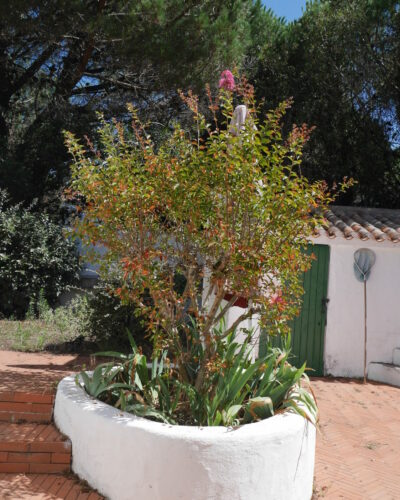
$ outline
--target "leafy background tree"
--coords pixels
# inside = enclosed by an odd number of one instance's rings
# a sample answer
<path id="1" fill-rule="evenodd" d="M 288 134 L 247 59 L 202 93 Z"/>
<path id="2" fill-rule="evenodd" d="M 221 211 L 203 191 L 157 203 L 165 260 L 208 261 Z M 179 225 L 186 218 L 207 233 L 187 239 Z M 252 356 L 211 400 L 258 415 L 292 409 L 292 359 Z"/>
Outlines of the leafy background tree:
<path id="1" fill-rule="evenodd" d="M 266 12 L 265 16 L 270 18 L 269 25 L 275 24 L 275 29 L 265 32 L 254 76 L 255 85 L 259 96 L 266 98 L 266 107 L 271 107 L 284 98 L 294 96 L 294 105 L 288 116 L 288 122 L 305 123 L 316 127 L 305 152 L 303 172 L 310 179 L 324 178 L 330 183 L 338 182 L 344 176 L 353 176 L 359 183 L 339 198 L 338 203 L 393 207 L 400 207 L 400 93 L 400 2 L 390 0 L 322 0 L 307 3 L 305 14 L 296 22 L 287 24 L 281 19 L 275 19 L 271 12 Z"/>
<path id="2" fill-rule="evenodd" d="M 239 59 L 249 43 L 249 30 L 247 16 L 252 2 L 243 0 L 203 1 L 164 0 L 159 2 L 55 0 L 16 0 L 11 7 L 4 1 L 0 6 L 0 70 L 2 77 L 0 84 L 0 184 L 7 188 L 14 201 L 28 202 L 37 196 L 44 205 L 55 198 L 49 195 L 63 186 L 68 175 L 68 161 L 61 134 L 62 129 L 73 130 L 80 135 L 91 132 L 97 122 L 94 111 L 101 110 L 108 116 L 119 116 L 125 112 L 125 102 L 132 102 L 148 114 L 162 116 L 164 122 L 174 111 L 174 94 L 170 91 L 177 86 L 198 86 L 225 65 Z"/>
<path id="3" fill-rule="evenodd" d="M 241 59 L 250 42 L 249 14 L 252 8 L 251 0 L 223 0 L 217 3 L 209 0 L 122 1 L 118 0 L 16 0 L 10 9 L 9 2 L 0 2 L 0 160 L 0 187 L 8 192 L 10 200 L 0 208 L 5 230 L 0 268 L 3 297 L 7 296 L 3 314 L 23 316 L 29 301 L 43 287 L 45 296 L 53 306 L 62 288 L 71 283 L 77 269 L 77 262 L 72 243 L 62 241 L 62 227 L 68 214 L 61 195 L 69 179 L 69 161 L 61 130 L 70 129 L 80 136 L 86 134 L 94 136 L 99 123 L 96 111 L 101 111 L 106 120 L 113 116 L 126 120 L 126 102 L 132 102 L 145 117 L 157 122 L 157 134 L 162 136 L 180 109 L 175 88 L 190 86 L 197 88 L 227 65 Z M 47 267 L 52 262 L 56 263 L 50 277 Z M 29 259 L 37 254 L 39 259 Z M 46 247 L 41 253 L 42 243 Z"/>
<path id="4" fill-rule="evenodd" d="M 14 201 L 27 203 L 39 197 L 39 205 L 59 215 L 60 192 L 69 178 L 69 162 L 60 132 L 65 128 L 80 136 L 87 134 L 92 136 L 98 125 L 97 111 L 123 120 L 126 116 L 125 103 L 132 102 L 145 118 L 155 123 L 152 135 L 162 137 L 170 131 L 170 125 L 184 112 L 174 88 L 191 88 L 199 93 L 205 81 L 215 81 L 219 71 L 234 64 L 246 72 L 254 83 L 259 97 L 265 99 L 265 109 L 273 108 L 283 99 L 294 97 L 294 104 L 286 122 L 306 123 L 316 128 L 305 152 L 303 173 L 311 179 L 324 178 L 330 183 L 337 182 L 345 176 L 353 176 L 359 183 L 339 199 L 339 203 L 395 207 L 399 205 L 400 163 L 399 142 L 400 84 L 400 23 L 399 2 L 394 0 L 319 0 L 308 2 L 304 15 L 293 24 L 278 18 L 258 0 L 189 1 L 165 0 L 159 2 L 104 0 L 15 0 L 11 10 L 5 1 L 0 6 L 0 186 L 8 190 Z"/>

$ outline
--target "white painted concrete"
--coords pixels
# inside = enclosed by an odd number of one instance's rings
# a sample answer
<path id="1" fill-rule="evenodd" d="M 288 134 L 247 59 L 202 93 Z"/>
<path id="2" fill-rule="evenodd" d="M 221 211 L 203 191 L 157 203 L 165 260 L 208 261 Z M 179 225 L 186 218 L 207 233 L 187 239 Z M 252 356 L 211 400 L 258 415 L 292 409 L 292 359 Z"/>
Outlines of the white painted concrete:
<path id="1" fill-rule="evenodd" d="M 400 366 L 400 348 L 395 348 L 393 351 L 393 364 L 397 366 Z"/>
<path id="2" fill-rule="evenodd" d="M 312 494 L 315 448 L 315 428 L 300 416 L 292 414 L 281 414 L 260 422 L 236 428 L 171 426 L 154 422 L 125 413 L 89 397 L 75 382 L 73 377 L 66 377 L 58 385 L 54 415 L 56 424 L 72 441 L 73 469 L 79 476 L 112 500 L 181 500 L 309 500 Z"/>
<path id="3" fill-rule="evenodd" d="M 363 377 L 364 365 L 364 307 L 363 284 L 356 279 L 353 271 L 354 253 L 358 248 L 369 248 L 375 252 L 377 259 L 367 283 L 367 329 L 368 333 L 367 354 L 367 368 L 371 362 L 400 364 L 400 348 L 394 354 L 393 350 L 400 347 L 400 245 L 388 241 L 378 242 L 370 240 L 364 241 L 357 239 L 347 240 L 339 234 L 334 240 L 322 235 L 313 239 L 313 243 L 330 245 L 330 263 L 329 267 L 327 323 L 325 335 L 324 358 L 324 370 L 327 375 L 350 377 Z M 259 334 L 257 318 L 241 323 L 241 328 L 254 328 L 254 338 L 257 345 Z M 227 326 L 231 325 L 244 310 L 233 306 L 227 314 Z M 255 345 L 254 354 L 258 353 L 258 346 Z"/>
<path id="4" fill-rule="evenodd" d="M 236 338 L 238 342 L 244 341 L 247 335 L 247 331 L 251 330 L 253 333 L 252 338 L 253 340 L 252 345 L 252 349 L 253 359 L 257 358 L 259 349 L 259 345 L 260 329 L 257 316 L 256 315 L 240 323 L 236 331 Z M 248 310 L 240 307 L 234 306 L 228 310 L 225 319 L 226 323 L 226 327 L 229 328 L 241 315 Z M 224 300 L 223 305 L 227 304 Z"/>
<path id="5" fill-rule="evenodd" d="M 368 371 L 368 377 L 370 380 L 382 382 L 395 386 L 400 387 L 400 367 L 392 364 L 380 363 L 370 363 Z"/>
<path id="6" fill-rule="evenodd" d="M 364 311 L 363 284 L 356 280 L 353 269 L 353 254 L 359 248 L 371 248 L 376 254 L 376 261 L 367 284 L 367 326 L 368 332 L 367 365 L 372 362 L 392 363 L 393 349 L 400 346 L 400 245 L 387 242 L 362 241 L 358 239 L 346 240 L 342 237 L 332 239 L 322 236 L 315 239 L 313 243 L 330 245 L 330 264 L 328 290 L 329 301 L 325 339 L 324 364 L 326 374 L 348 377 L 363 377 L 364 337 Z"/>
<path id="7" fill-rule="evenodd" d="M 253 359 L 257 358 L 258 354 L 260 330 L 258 322 L 257 315 L 254 315 L 253 317 L 241 322 L 236 330 L 236 339 L 240 344 L 246 337 L 246 331 L 249 330 L 253 331 L 253 337 L 254 341 L 252 343 L 253 355 Z M 243 314 L 248 310 L 241 307 L 233 306 L 227 311 L 224 319 L 226 328 L 228 328 Z M 210 308 L 215 296 L 215 294 L 208 295 L 208 287 L 209 271 L 206 270 L 202 295 L 203 308 Z M 221 305 L 221 309 L 227 305 L 227 301 L 223 300 Z"/>

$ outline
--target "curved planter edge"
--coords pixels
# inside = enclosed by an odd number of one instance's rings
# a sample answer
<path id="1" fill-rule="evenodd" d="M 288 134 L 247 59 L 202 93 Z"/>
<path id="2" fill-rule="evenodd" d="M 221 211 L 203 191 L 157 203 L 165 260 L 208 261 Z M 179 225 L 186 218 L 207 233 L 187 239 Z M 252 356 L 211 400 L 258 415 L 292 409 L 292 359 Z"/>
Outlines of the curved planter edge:
<path id="1" fill-rule="evenodd" d="M 146 500 L 308 500 L 312 497 L 315 451 L 315 427 L 298 415 L 286 413 L 255 423 L 236 428 L 173 426 L 152 421 L 123 412 L 92 398 L 76 385 L 74 375 L 63 379 L 58 385 L 54 411 L 54 419 L 57 426 L 72 441 L 73 471 L 101 493 L 112 500 L 128 500 L 135 498 Z"/>

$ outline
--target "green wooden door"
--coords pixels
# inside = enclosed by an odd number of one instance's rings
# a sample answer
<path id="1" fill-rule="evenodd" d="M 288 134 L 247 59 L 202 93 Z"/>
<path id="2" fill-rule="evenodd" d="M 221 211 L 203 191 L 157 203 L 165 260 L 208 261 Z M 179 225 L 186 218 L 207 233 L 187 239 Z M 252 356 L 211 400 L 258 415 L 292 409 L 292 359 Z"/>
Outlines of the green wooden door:
<path id="1" fill-rule="evenodd" d="M 307 251 L 308 254 L 314 253 L 316 260 L 313 260 L 310 270 L 303 274 L 302 278 L 304 291 L 302 308 L 299 316 L 295 318 L 292 323 L 291 345 L 292 349 L 292 357 L 291 361 L 295 366 L 300 366 L 305 362 L 313 371 L 307 372 L 312 376 L 323 376 L 323 368 L 324 339 L 327 315 L 327 306 L 328 302 L 327 295 L 330 247 L 326 245 L 310 245 Z M 260 338 L 260 354 L 265 350 L 268 340 L 268 336 L 265 331 Z M 270 338 L 269 341 L 272 345 L 279 345 L 281 341 L 277 338 Z"/>
<path id="2" fill-rule="evenodd" d="M 323 376 L 323 364 L 324 342 L 327 314 L 327 294 L 329 267 L 329 262 L 330 248 L 326 245 L 310 245 L 307 252 L 308 254 L 314 253 L 316 260 L 312 261 L 312 268 L 303 275 L 303 286 L 304 290 L 303 303 L 300 315 L 293 321 L 292 332 L 292 353 L 294 356 L 293 364 L 299 366 L 306 362 L 308 367 L 314 369 L 308 374 L 318 376 Z"/>

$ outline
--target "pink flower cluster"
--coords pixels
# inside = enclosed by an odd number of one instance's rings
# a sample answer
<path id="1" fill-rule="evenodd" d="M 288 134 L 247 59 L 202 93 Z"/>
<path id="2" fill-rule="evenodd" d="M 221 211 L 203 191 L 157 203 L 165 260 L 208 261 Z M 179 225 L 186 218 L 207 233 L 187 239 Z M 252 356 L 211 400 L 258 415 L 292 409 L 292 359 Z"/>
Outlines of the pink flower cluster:
<path id="1" fill-rule="evenodd" d="M 284 300 L 281 294 L 281 292 L 279 292 L 272 294 L 270 297 L 270 303 L 273 304 L 279 304 L 284 303 Z"/>
<path id="2" fill-rule="evenodd" d="M 282 293 L 279 289 L 278 291 L 274 293 L 269 297 L 269 301 L 271 305 L 276 306 L 278 310 L 282 312 L 285 308 L 287 304 L 286 300 L 283 298 Z"/>
<path id="3" fill-rule="evenodd" d="M 223 88 L 227 90 L 232 91 L 235 89 L 235 82 L 234 77 L 231 71 L 229 70 L 224 70 L 221 74 L 221 76 L 219 82 L 219 88 Z"/>

